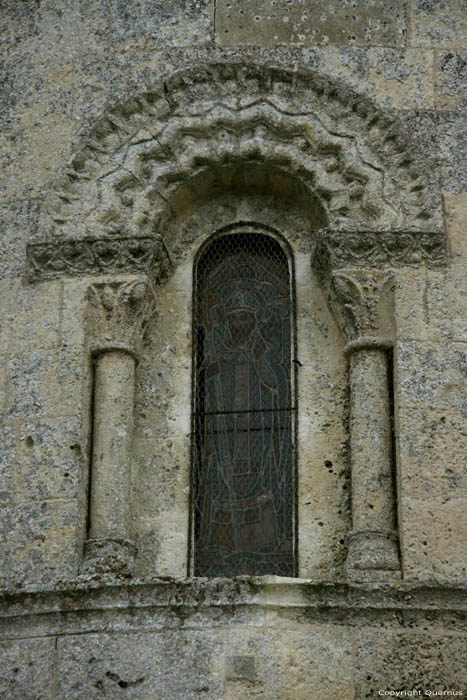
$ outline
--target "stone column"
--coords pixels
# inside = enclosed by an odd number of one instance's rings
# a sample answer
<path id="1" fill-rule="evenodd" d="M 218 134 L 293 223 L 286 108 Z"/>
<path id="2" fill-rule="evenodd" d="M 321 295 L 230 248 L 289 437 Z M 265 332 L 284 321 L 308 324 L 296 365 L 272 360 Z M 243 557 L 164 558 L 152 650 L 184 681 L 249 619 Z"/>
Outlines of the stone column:
<path id="1" fill-rule="evenodd" d="M 390 402 L 390 388 L 388 384 L 388 351 L 393 345 L 390 300 L 393 277 L 391 273 L 374 270 L 349 269 L 334 271 L 331 276 L 331 285 L 335 307 L 344 332 L 348 340 L 345 351 L 349 358 L 351 405 L 350 433 L 352 498 L 352 529 L 348 542 L 347 575 L 350 580 L 375 581 L 400 578 L 398 538 L 395 529 L 395 497 L 393 483 L 393 465 Z"/>
<path id="2" fill-rule="evenodd" d="M 109 282 L 91 285 L 88 291 L 88 328 L 91 349 L 95 364 L 93 404 L 93 446 L 90 476 L 89 527 L 85 549 L 83 572 L 131 574 L 136 549 L 130 534 L 130 476 L 133 423 L 135 368 L 140 354 L 145 327 L 154 296 L 152 286 L 149 281 L 140 278 L 121 282 Z"/>

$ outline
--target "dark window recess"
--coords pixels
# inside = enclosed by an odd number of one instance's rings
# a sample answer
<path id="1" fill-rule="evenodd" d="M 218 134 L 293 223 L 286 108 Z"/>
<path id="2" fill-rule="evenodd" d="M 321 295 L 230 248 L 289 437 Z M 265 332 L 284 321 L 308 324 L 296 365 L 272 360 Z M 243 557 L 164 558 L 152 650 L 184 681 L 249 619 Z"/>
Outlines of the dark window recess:
<path id="1" fill-rule="evenodd" d="M 196 267 L 194 318 L 195 369 L 193 441 L 194 574 L 200 576 L 275 575 L 294 576 L 294 403 L 292 393 L 292 306 L 289 267 L 285 253 L 274 238 L 258 234 L 243 233 L 221 236 L 206 248 Z"/>

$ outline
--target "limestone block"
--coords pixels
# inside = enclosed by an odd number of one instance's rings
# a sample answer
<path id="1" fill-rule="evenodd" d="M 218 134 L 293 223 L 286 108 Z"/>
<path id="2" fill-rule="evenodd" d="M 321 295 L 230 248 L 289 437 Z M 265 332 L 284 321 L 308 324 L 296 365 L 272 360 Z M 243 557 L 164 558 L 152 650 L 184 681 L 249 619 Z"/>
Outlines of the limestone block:
<path id="1" fill-rule="evenodd" d="M 463 0 L 409 0 L 409 16 L 410 22 L 409 45 L 418 47 L 429 46 L 444 48 L 465 48 L 467 37 L 467 19 Z"/>
<path id="2" fill-rule="evenodd" d="M 241 678 L 226 678 L 224 699 L 233 700 L 237 698 L 279 697 L 285 700 L 308 700 L 313 693 L 322 700 L 329 700 L 339 697 L 345 698 L 353 696 L 352 662 L 352 653 L 349 635 L 343 630 L 338 639 L 331 627 L 310 625 L 307 629 L 281 630 L 265 629 L 263 633 L 240 633 L 229 635 L 228 646 L 225 652 L 228 657 L 240 656 L 253 658 L 255 679 L 252 683 L 245 675 Z"/>
<path id="3" fill-rule="evenodd" d="M 404 431 L 404 421 L 413 408 L 435 408 L 440 411 L 453 409 L 462 412 L 467 411 L 465 387 L 466 361 L 466 348 L 464 342 L 453 342 L 444 346 L 442 353 L 438 345 L 423 343 L 415 341 L 401 341 L 397 346 L 395 356 L 395 369 L 397 392 L 397 408 L 399 420 L 399 430 Z"/>
<path id="4" fill-rule="evenodd" d="M 0 421 L 3 421 L 5 412 L 7 405 L 7 391 L 8 369 L 9 351 L 11 348 L 10 336 L 11 338 L 11 324 L 10 315 L 6 307 L 2 311 L 0 317 Z M 10 297 L 10 290 L 16 286 L 11 280 L 6 281 L 0 281 L 0 292 L 3 292 L 2 297 L 5 301 Z"/>
<path id="5" fill-rule="evenodd" d="M 425 266 L 414 268 L 407 268 L 398 270 L 394 280 L 394 308 L 395 330 L 397 340 L 408 339 L 433 340 L 434 329 L 430 327 L 429 322 L 426 296 L 427 292 L 427 271 Z"/>
<path id="6" fill-rule="evenodd" d="M 147 48 L 154 48 L 161 45 L 172 46 L 183 46 L 187 44 L 201 44 L 210 40 L 210 0 L 191 0 L 187 3 L 180 0 L 140 0 L 130 8 L 124 0 L 111 0 L 111 35 L 114 48 L 128 50 L 138 45 Z"/>
<path id="7" fill-rule="evenodd" d="M 172 372 L 163 367 L 157 368 L 157 364 L 152 373 L 143 379 L 137 375 L 137 388 L 135 410 L 135 424 L 137 428 L 146 417 L 153 416 L 151 428 L 154 429 L 156 420 L 158 431 L 164 426 L 164 434 L 168 437 L 172 435 L 187 435 L 191 428 L 191 367 L 174 367 Z M 146 392 L 142 395 L 141 388 L 142 381 L 146 382 Z M 151 379 L 154 383 L 151 389 Z"/>
<path id="8" fill-rule="evenodd" d="M 32 31 L 25 36 L 20 38 L 19 49 L 24 51 L 29 60 L 36 58 L 36 62 L 44 63 L 48 62 L 52 63 L 51 59 L 62 58 L 63 64 L 73 59 L 79 50 L 75 40 L 76 36 L 75 27 L 78 18 L 77 5 L 71 0 L 64 0 L 59 7 L 51 0 L 47 0 L 39 5 L 27 1 L 28 12 L 31 17 L 31 27 Z"/>
<path id="9" fill-rule="evenodd" d="M 187 356 L 186 367 L 170 366 L 170 355 L 162 362 L 158 346 L 150 344 L 148 353 L 143 353 L 143 358 L 137 370 L 137 388 L 135 408 L 135 438 L 133 443 L 132 492 L 133 517 L 138 520 L 135 535 L 139 542 L 141 562 L 150 561 L 149 570 L 160 572 L 160 567 L 154 565 L 160 547 L 162 549 L 160 565 L 166 575 L 185 574 L 186 568 L 189 498 L 189 478 L 191 439 L 191 354 Z M 140 529 L 143 520 L 150 520 L 149 524 Z"/>
<path id="10" fill-rule="evenodd" d="M 433 58 L 431 52 L 418 50 L 414 51 L 409 49 L 404 51 L 396 49 L 376 48 L 368 49 L 369 81 L 367 89 L 371 89 L 371 93 L 381 104 L 398 109 L 405 108 L 429 108 L 433 106 L 434 102 L 431 65 Z"/>
<path id="11" fill-rule="evenodd" d="M 169 284 L 180 286 L 178 282 L 180 268 L 183 264 L 185 284 L 185 293 L 191 288 L 192 268 L 194 258 L 201 244 L 217 230 L 236 221 L 252 221 L 274 227 L 284 235 L 294 251 L 298 253 L 309 253 L 311 246 L 310 222 L 303 210 L 290 200 L 264 192 L 249 191 L 247 197 L 231 192 L 225 192 L 209 199 L 171 230 L 171 238 L 170 249 L 177 266 L 176 272 Z M 302 270 L 308 266 L 309 260 L 305 255 L 302 259 Z"/>
<path id="12" fill-rule="evenodd" d="M 135 517 L 148 518 L 154 518 L 162 512 L 170 511 L 172 507 L 182 509 L 187 506 L 189 487 L 189 470 L 191 441 L 189 436 L 173 435 L 165 437 L 150 429 L 146 429 L 147 437 L 135 440 L 134 451 L 134 460 L 132 470 L 132 501 L 134 505 L 133 512 Z"/>
<path id="13" fill-rule="evenodd" d="M 111 50 L 111 26 L 112 18 L 111 5 L 107 3 L 102 3 L 97 0 L 79 0 L 77 15 L 75 22 L 75 30 L 77 37 L 78 48 L 80 56 L 81 63 L 87 55 L 103 55 L 110 54 Z"/>
<path id="14" fill-rule="evenodd" d="M 341 632 L 337 640 L 334 627 L 318 626 L 297 630 L 258 630 L 247 625 L 231 626 L 229 630 L 203 629 L 182 631 L 165 631 L 164 635 L 147 633 L 136 633 L 129 635 L 86 635 L 63 637 L 58 642 L 59 667 L 62 696 L 69 698 L 88 698 L 98 690 L 111 696 L 126 687 L 133 698 L 184 698 L 195 700 L 201 696 L 214 699 L 221 697 L 231 700 L 235 698 L 280 697 L 286 700 L 308 700 L 311 688 L 319 689 L 319 700 L 351 697 L 353 692 L 351 643 L 348 633 Z"/>
<path id="15" fill-rule="evenodd" d="M 138 546 L 138 555 L 135 566 L 136 575 L 144 576 L 149 574 L 153 576 L 173 576 L 182 577 L 187 575 L 188 543 L 189 517 L 188 494 L 186 494 L 186 503 L 183 509 L 172 507 L 160 512 L 156 517 L 143 520 L 135 520 L 133 524 L 133 530 Z"/>
<path id="16" fill-rule="evenodd" d="M 467 219 L 467 191 L 454 195 L 446 191 L 444 194 L 444 198 L 449 240 L 454 263 L 461 262 L 467 259 L 467 232 L 465 223 Z"/>
<path id="17" fill-rule="evenodd" d="M 330 375 L 317 371 L 316 365 L 299 367 L 298 456 L 298 527 L 300 576 L 316 578 L 341 578 L 343 561 L 346 553 L 345 538 L 350 526 L 350 481 L 347 427 L 348 414 L 347 397 L 347 376 L 341 375 L 344 382 L 340 385 L 330 380 Z"/>
<path id="18" fill-rule="evenodd" d="M 359 92 L 363 92 L 384 106 L 399 109 L 431 108 L 434 104 L 434 97 L 431 65 L 434 58 L 430 50 L 418 50 L 373 46 L 369 48 L 330 46 L 304 50 L 303 63 L 324 73 L 329 73 L 344 80 Z M 417 115 L 412 115 L 412 122 L 417 119 Z"/>
<path id="19" fill-rule="evenodd" d="M 446 342 L 465 340 L 467 332 L 466 318 L 467 306 L 467 296 L 465 286 L 465 265 L 459 262 L 446 269 L 429 269 L 419 268 L 398 270 L 395 280 L 395 309 L 396 331 L 398 339 L 417 339 L 427 343 L 442 342 L 444 348 Z"/>
<path id="20" fill-rule="evenodd" d="M 85 315 L 87 303 L 86 293 L 89 285 L 89 280 L 85 279 L 74 278 L 63 280 L 63 291 L 62 314 L 60 330 L 61 334 L 60 341 L 62 346 L 77 351 L 83 351 L 85 343 L 85 335 L 86 331 L 85 322 Z"/>
<path id="21" fill-rule="evenodd" d="M 1 523 L 0 528 L 4 542 L 2 577 L 2 585 L 10 585 L 14 582 L 43 584 L 76 577 L 80 552 L 81 529 L 84 523 L 80 507 L 76 499 L 59 499 L 31 501 L 22 503 L 13 508 L 0 512 Z"/>
<path id="22" fill-rule="evenodd" d="M 440 111 L 436 121 L 437 141 L 439 145 L 440 161 L 439 171 L 441 178 L 441 187 L 453 194 L 458 194 L 467 189 L 467 129 L 465 115 L 454 111 Z"/>
<path id="23" fill-rule="evenodd" d="M 9 279 L 21 276 L 25 273 L 26 238 L 31 235 L 37 223 L 40 202 L 34 199 L 22 199 L 17 201 L 4 202 L 0 203 L 0 233 L 2 244 L 0 251 L 0 277 Z"/>
<path id="24" fill-rule="evenodd" d="M 132 698 L 184 698 L 194 700 L 199 697 L 213 698 L 221 696 L 222 680 L 219 656 L 221 645 L 219 635 L 210 630 L 206 632 L 190 632 L 168 631 L 164 635 L 147 633 L 108 635 L 72 636 L 60 639 L 58 651 L 61 698 L 87 699 L 100 694 L 115 698 L 125 688 Z"/>
<path id="25" fill-rule="evenodd" d="M 404 419 L 398 432 L 398 447 L 400 467 L 399 481 L 400 487 L 399 493 L 403 497 L 430 499 L 434 497 L 457 498 L 467 498 L 467 476 L 465 468 L 465 459 L 467 452 L 467 431 L 465 417 L 461 412 L 440 410 L 435 408 L 421 406 L 412 408 L 404 414 Z"/>
<path id="26" fill-rule="evenodd" d="M 60 498 L 64 499 L 77 498 L 84 501 L 86 496 L 83 485 L 87 480 L 88 463 L 85 446 L 81 443 L 79 429 L 72 417 L 61 416 L 60 422 L 53 416 L 48 418 L 23 420 L 16 420 L 16 435 L 17 445 L 15 454 L 10 466 L 13 473 L 13 491 L 18 501 L 38 500 Z"/>
<path id="27" fill-rule="evenodd" d="M 8 398 L 7 411 L 12 416 L 26 418 L 33 415 L 37 416 L 53 413 L 56 406 L 57 396 L 57 383 L 54 379 L 57 363 L 56 353 L 51 350 L 39 350 L 26 353 L 18 354 L 10 359 L 8 370 Z"/>
<path id="28" fill-rule="evenodd" d="M 14 502 L 16 497 L 15 490 L 15 484 L 14 463 L 17 445 L 17 433 L 15 421 L 7 422 L 1 414 L 0 433 L 0 509 L 9 507 Z"/>
<path id="29" fill-rule="evenodd" d="M 355 698 L 373 698 L 385 691 L 409 690 L 420 691 L 422 696 L 429 691 L 450 691 L 464 692 L 465 684 L 466 638 L 446 635 L 420 634 L 407 629 L 401 634 L 395 634 L 379 628 L 373 629 L 366 627 L 355 632 Z"/>
<path id="30" fill-rule="evenodd" d="M 452 51 L 441 51 L 437 54 L 435 66 L 435 76 L 436 106 L 441 109 L 467 109 L 467 52 Z"/>
<path id="31" fill-rule="evenodd" d="M 429 270 L 427 274 L 427 306 L 429 323 L 444 339 L 465 342 L 467 338 L 467 303 L 466 270 L 465 264 L 451 265 L 446 271 Z"/>
<path id="32" fill-rule="evenodd" d="M 401 549 L 404 575 L 405 579 L 433 579 L 445 582 L 467 582 L 467 570 L 465 556 L 465 543 L 467 539 L 467 496 L 457 497 L 454 490 L 453 496 L 428 496 L 424 499 L 418 498 L 402 497 L 399 509 L 399 522 L 402 535 L 401 542 Z"/>
<path id="33" fill-rule="evenodd" d="M 8 51 L 16 49 L 20 49 L 21 45 L 26 42 L 37 33 L 37 24 L 35 12 L 33 10 L 33 3 L 25 2 L 18 6 L 15 0 L 6 0 L 2 6 L 2 12 L 0 16 L 0 29 L 5 45 L 5 56 Z"/>
<path id="34" fill-rule="evenodd" d="M 159 554 L 161 537 L 160 524 L 157 519 L 150 519 L 140 520 L 135 518 L 131 525 L 131 529 L 132 535 L 137 546 L 137 553 L 134 564 L 134 575 L 139 578 L 155 575 L 160 575 L 159 570 L 156 570 L 156 561 Z M 186 575 L 186 553 L 179 563 L 178 567 L 174 566 L 174 570 L 178 568 L 178 575 L 182 576 Z M 170 564 L 174 565 L 173 560 Z"/>
<path id="35" fill-rule="evenodd" d="M 331 8 L 328 3 L 292 0 L 286 3 L 278 3 L 273 0 L 266 2 L 232 2 L 228 0 L 217 1 L 215 21 L 216 39 L 223 46 L 253 43 L 268 46 L 281 43 L 310 44 L 366 45 L 371 44 L 399 46 L 405 44 L 406 30 L 406 22 L 405 9 L 400 3 L 362 2 L 358 6 L 337 4 Z"/>
<path id="36" fill-rule="evenodd" d="M 56 661 L 55 638 L 45 638 L 43 639 L 27 639 L 9 642 L 5 641 L 0 642 L 0 654 L 2 661 L 2 668 L 0 674 L 0 696 L 14 700 L 34 700 L 38 698 L 59 698 L 59 692 Z"/>
<path id="37" fill-rule="evenodd" d="M 94 53 L 90 53 L 82 57 L 77 68 L 76 80 L 77 88 L 79 80 L 79 88 L 74 90 L 73 116 L 79 126 L 79 134 L 84 138 L 101 114 L 107 101 L 111 100 L 111 92 L 116 89 L 115 80 L 111 80 L 112 75 L 110 45 L 110 35 L 106 33 L 105 40 L 109 47 L 108 51 L 98 51 Z"/>
<path id="38" fill-rule="evenodd" d="M 153 317 L 149 322 L 148 332 L 150 336 L 147 343 L 150 351 L 154 353 L 153 348 L 158 348 L 157 356 L 159 366 L 171 365 L 186 366 L 191 357 L 192 327 L 191 298 L 187 298 L 191 291 L 190 286 L 186 291 L 168 290 L 162 289 L 159 295 L 156 309 Z"/>
<path id="39" fill-rule="evenodd" d="M 67 47 L 73 44 L 71 38 L 62 46 L 40 35 L 31 39 L 32 43 L 27 49 L 29 56 L 17 58 L 16 50 L 9 54 L 5 66 L 4 91 L 6 98 L 4 117 L 5 138 L 0 153 L 0 162 L 4 170 L 1 200 L 8 201 L 40 196 L 48 187 L 54 175 L 67 160 L 72 137 L 73 122 L 72 115 L 74 73 L 71 59 L 68 63 L 65 58 Z M 15 103 L 11 99 L 12 93 L 17 97 Z"/>
<path id="40" fill-rule="evenodd" d="M 86 368 L 81 353 L 73 354 L 63 350 L 37 348 L 39 349 L 18 353 L 9 360 L 8 371 L 8 392 L 7 413 L 13 417 L 35 420 L 39 417 L 56 415 L 57 406 L 61 406 L 61 415 L 74 416 L 78 422 L 86 417 L 89 407 L 82 404 L 82 396 L 79 384 L 84 381 Z"/>
<path id="41" fill-rule="evenodd" d="M 61 310 L 62 304 L 62 283 L 57 281 L 32 285 L 26 282 L 18 285 L 14 306 L 10 311 L 13 317 L 12 343 L 15 347 L 19 347 L 26 351 L 27 349 L 36 350 L 41 349 L 45 352 L 58 346 L 60 333 Z"/>

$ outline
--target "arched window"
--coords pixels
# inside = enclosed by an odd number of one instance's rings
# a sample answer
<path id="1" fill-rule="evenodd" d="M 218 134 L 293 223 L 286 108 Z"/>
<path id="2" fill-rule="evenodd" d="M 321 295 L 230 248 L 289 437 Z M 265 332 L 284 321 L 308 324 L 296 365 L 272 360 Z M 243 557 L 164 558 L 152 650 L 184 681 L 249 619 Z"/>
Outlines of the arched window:
<path id="1" fill-rule="evenodd" d="M 201 250 L 195 268 L 194 305 L 194 364 L 192 470 L 192 531 L 194 543 L 194 574 L 200 576 L 275 575 L 294 576 L 296 571 L 295 541 L 295 404 L 293 350 L 294 346 L 294 312 L 292 276 L 288 257 L 276 237 L 257 233 L 243 232 L 218 236 Z"/>

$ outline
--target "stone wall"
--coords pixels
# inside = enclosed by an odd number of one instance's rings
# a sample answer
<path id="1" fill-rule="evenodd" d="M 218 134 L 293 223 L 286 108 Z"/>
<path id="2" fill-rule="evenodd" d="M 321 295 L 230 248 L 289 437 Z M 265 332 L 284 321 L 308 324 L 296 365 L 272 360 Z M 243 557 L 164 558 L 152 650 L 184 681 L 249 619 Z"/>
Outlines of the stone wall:
<path id="1" fill-rule="evenodd" d="M 465 262 L 466 258 L 465 81 L 467 8 L 463 0 L 408 0 L 355 2 L 179 0 L 98 3 L 87 0 L 5 1 L 0 11 L 2 54 L 1 164 L 0 329 L 0 562 L 2 668 L 0 688 L 6 697 L 181 697 L 378 698 L 378 691 L 408 689 L 467 691 L 465 664 L 465 596 L 467 552 Z M 192 268 L 199 246 L 218 230 L 242 222 L 271 227 L 288 241 L 293 252 L 297 304 L 298 390 L 298 580 L 200 581 L 186 578 L 189 555 Z M 83 552 L 89 535 L 90 469 L 92 464 L 94 347 L 99 330 L 90 321 L 89 286 L 145 283 L 154 237 L 161 236 L 170 256 L 154 278 L 156 292 L 142 347 L 135 349 L 134 420 L 131 435 L 127 534 L 136 550 L 133 578 L 83 568 Z M 346 562 L 357 500 L 355 397 L 372 393 L 343 351 L 356 336 L 389 337 L 394 401 L 394 511 L 402 581 L 348 584 Z M 384 268 L 391 271 L 392 305 L 365 332 L 352 330 L 339 314 L 350 302 L 335 275 L 365 263 L 364 289 Z M 109 476 L 110 498 L 122 499 L 121 480 Z M 361 449 L 374 456 L 368 429 Z M 105 428 L 112 437 L 112 415 Z"/>

